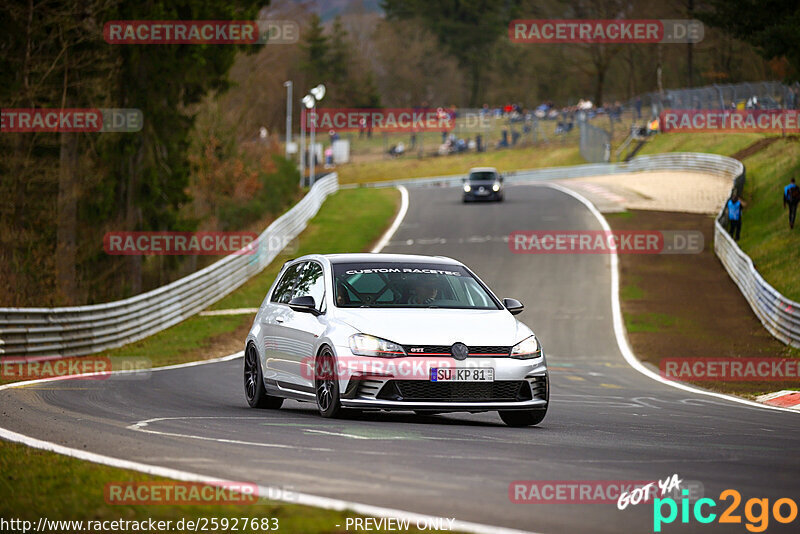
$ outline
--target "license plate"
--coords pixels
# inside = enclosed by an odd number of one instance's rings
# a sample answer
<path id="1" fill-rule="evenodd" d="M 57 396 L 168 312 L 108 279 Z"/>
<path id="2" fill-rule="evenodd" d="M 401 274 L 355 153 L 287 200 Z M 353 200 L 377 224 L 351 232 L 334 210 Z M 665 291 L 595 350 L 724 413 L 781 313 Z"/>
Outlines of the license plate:
<path id="1" fill-rule="evenodd" d="M 430 381 L 435 382 L 490 382 L 494 381 L 494 368 L 430 368 Z"/>

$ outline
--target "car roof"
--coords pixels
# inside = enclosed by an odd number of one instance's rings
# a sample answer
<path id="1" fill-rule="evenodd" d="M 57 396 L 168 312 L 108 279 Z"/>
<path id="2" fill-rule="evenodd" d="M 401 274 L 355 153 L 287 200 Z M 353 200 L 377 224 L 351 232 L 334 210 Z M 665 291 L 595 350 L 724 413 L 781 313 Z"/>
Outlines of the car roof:
<path id="1" fill-rule="evenodd" d="M 497 172 L 497 169 L 493 167 L 474 167 L 469 170 L 470 173 L 477 172 Z"/>
<path id="2" fill-rule="evenodd" d="M 455 259 L 439 256 L 413 255 L 405 254 L 369 253 L 342 253 L 340 254 L 313 254 L 297 258 L 297 260 L 310 259 L 325 259 L 332 264 L 347 263 L 372 262 L 400 262 L 421 263 L 451 265 L 463 265 Z"/>

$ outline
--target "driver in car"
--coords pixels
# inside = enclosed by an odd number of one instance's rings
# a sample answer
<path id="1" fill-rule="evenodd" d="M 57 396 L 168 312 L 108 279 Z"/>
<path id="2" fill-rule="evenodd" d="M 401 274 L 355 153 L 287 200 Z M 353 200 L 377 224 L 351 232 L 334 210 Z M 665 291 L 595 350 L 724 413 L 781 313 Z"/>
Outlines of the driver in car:
<path id="1" fill-rule="evenodd" d="M 421 305 L 434 303 L 438 295 L 438 290 L 432 282 L 423 279 L 418 281 L 412 290 L 412 294 L 408 300 L 408 304 L 417 304 Z"/>

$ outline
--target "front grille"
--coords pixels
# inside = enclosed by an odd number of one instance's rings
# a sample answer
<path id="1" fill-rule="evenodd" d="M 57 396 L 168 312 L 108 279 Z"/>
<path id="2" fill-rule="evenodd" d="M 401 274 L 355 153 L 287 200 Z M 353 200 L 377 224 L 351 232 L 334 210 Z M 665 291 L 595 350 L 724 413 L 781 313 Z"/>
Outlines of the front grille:
<path id="1" fill-rule="evenodd" d="M 431 355 L 451 355 L 451 345 L 404 345 L 403 347 L 409 356 L 420 355 L 420 356 Z M 469 356 L 474 356 L 476 357 L 490 355 L 508 355 L 511 347 L 507 346 L 468 346 L 469 352 Z M 416 349 L 414 352 L 410 349 Z"/>
<path id="2" fill-rule="evenodd" d="M 472 402 L 510 402 L 532 400 L 531 387 L 527 381 L 462 382 L 431 382 L 423 380 L 389 380 L 376 397 L 380 399 L 400 401 Z"/>
<path id="3" fill-rule="evenodd" d="M 503 355 L 509 355 L 511 347 L 507 346 L 469 346 L 469 354 L 472 355 L 494 354 Z"/>

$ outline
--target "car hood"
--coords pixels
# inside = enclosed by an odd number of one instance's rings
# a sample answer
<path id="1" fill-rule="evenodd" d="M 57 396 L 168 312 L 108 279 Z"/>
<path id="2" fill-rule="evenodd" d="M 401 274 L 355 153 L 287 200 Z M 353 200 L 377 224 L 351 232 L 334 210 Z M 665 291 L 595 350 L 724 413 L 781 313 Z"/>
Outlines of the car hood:
<path id="1" fill-rule="evenodd" d="M 463 310 L 441 309 L 415 309 L 339 308 L 336 312 L 336 317 L 360 332 L 379 337 L 404 345 L 451 345 L 456 342 L 461 342 L 467 345 L 488 345 L 511 346 L 531 335 L 530 328 L 517 321 L 507 310 Z"/>

